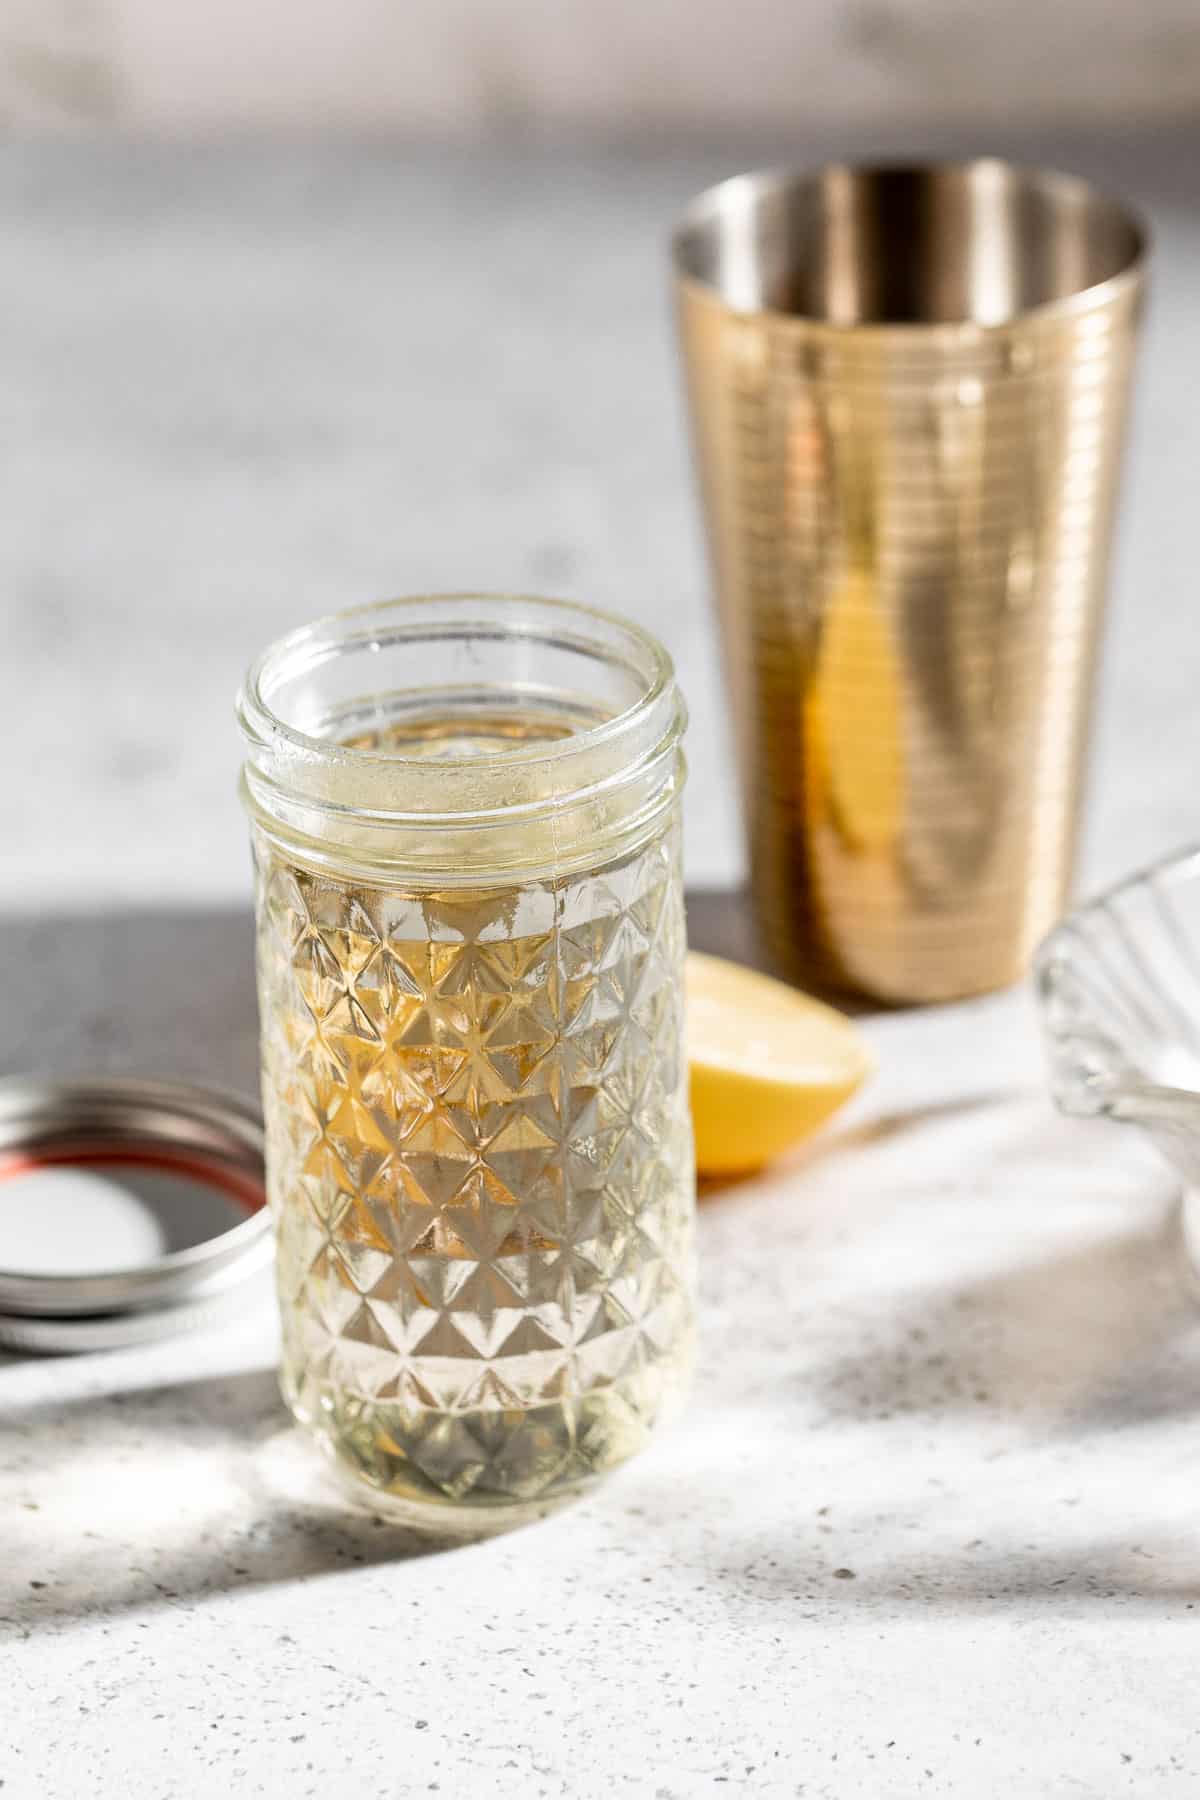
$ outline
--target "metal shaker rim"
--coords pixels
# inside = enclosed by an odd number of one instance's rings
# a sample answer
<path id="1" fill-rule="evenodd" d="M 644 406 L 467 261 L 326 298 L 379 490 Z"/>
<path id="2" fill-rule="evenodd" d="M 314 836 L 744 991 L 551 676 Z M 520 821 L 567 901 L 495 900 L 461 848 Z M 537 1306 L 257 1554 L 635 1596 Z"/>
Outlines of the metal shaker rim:
<path id="1" fill-rule="evenodd" d="M 671 249 L 676 278 L 682 286 L 729 313 L 763 316 L 805 331 L 815 340 L 868 343 L 978 342 L 1021 321 L 1073 319 L 1113 301 L 1123 290 L 1137 287 L 1144 278 L 1150 247 L 1150 230 L 1140 211 L 1081 176 L 992 157 L 868 163 L 835 161 L 807 166 L 776 165 L 729 176 L 697 194 L 685 208 L 672 234 Z M 789 210 L 809 194 L 821 212 L 858 184 L 906 180 L 930 186 L 958 182 L 994 192 L 996 198 L 1031 196 L 1060 211 L 1059 222 L 1073 214 L 1091 213 L 1090 225 L 1119 235 L 1125 246 L 1108 275 L 1081 281 L 1068 291 L 1024 304 L 997 319 L 836 319 L 775 303 L 761 294 L 751 302 L 736 296 L 739 241 L 749 257 L 755 207 L 777 205 Z M 1039 235 L 1048 239 L 1056 225 L 1043 220 Z M 719 238 L 726 242 L 715 256 L 710 252 Z"/>
<path id="2" fill-rule="evenodd" d="M 62 1082 L 19 1078 L 0 1082 L 0 1206 L 7 1179 L 54 1167 L 143 1169 L 183 1179 L 233 1198 L 248 1216 L 216 1234 L 128 1265 L 94 1272 L 35 1273 L 0 1265 L 0 1342 L 33 1350 L 95 1349 L 166 1336 L 208 1317 L 220 1301 L 268 1265 L 272 1251 L 270 1218 L 266 1207 L 262 1121 L 253 1106 L 235 1095 L 186 1083 L 128 1078 Z"/>

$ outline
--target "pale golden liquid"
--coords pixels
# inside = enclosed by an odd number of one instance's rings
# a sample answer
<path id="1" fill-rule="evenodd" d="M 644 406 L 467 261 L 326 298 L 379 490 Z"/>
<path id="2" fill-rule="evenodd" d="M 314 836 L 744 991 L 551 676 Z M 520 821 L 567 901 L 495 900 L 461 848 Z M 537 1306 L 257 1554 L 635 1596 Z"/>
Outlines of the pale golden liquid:
<path id="1" fill-rule="evenodd" d="M 469 730 L 462 717 L 422 717 L 363 729 L 338 739 L 343 747 L 424 760 L 472 759 L 538 743 L 560 741 L 571 734 L 572 724 L 555 716 L 481 712 L 471 715 Z"/>
<path id="2" fill-rule="evenodd" d="M 260 839 L 259 971 L 272 1206 L 276 1212 L 285 1392 L 297 1416 L 320 1433 L 339 1459 L 395 1503 L 424 1502 L 429 1515 L 543 1504 L 579 1488 L 638 1450 L 683 1379 L 690 1353 L 692 1170 L 680 1018 L 683 928 L 676 825 L 632 856 L 585 875 L 493 886 L 369 886 L 301 868 Z M 561 719 L 505 716 L 431 720 L 342 738 L 353 747 L 469 757 L 570 731 Z"/>

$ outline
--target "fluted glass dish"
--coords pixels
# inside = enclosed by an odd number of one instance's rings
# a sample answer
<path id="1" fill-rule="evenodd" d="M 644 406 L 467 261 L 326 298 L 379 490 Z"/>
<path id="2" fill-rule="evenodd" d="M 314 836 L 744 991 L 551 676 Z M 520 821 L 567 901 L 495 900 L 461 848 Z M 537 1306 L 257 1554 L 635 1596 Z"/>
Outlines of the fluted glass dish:
<path id="1" fill-rule="evenodd" d="M 1074 1116 L 1103 1116 L 1142 1127 L 1185 1183 L 1184 1232 L 1193 1265 L 1200 1247 L 1200 941 L 1200 846 L 1189 848 L 1129 878 L 1067 916 L 1045 939 L 1036 958 L 1036 985 L 1049 1055 L 1054 1097 L 1061 1111 Z"/>

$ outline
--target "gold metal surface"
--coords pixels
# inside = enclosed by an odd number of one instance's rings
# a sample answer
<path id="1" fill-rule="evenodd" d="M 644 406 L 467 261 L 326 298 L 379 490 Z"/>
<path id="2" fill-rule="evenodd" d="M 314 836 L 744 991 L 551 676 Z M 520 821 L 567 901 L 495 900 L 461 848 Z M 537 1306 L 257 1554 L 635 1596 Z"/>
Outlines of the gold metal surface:
<path id="1" fill-rule="evenodd" d="M 887 1000 L 942 1000 L 991 989 L 1019 978 L 1037 941 L 1059 913 L 1069 883 L 1130 370 L 1143 287 L 1145 235 L 1134 217 L 1079 182 L 987 161 L 918 169 L 827 168 L 809 176 L 753 175 L 730 180 L 696 200 L 674 238 L 676 282 L 695 447 L 739 741 L 756 912 L 769 956 L 794 981 L 855 988 Z"/>

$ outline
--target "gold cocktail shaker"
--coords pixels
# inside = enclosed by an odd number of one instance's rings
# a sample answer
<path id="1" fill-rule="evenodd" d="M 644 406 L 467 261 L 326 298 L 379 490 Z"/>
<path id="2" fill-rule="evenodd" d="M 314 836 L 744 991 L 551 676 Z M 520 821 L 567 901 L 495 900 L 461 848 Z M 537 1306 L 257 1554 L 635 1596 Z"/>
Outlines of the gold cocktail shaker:
<path id="1" fill-rule="evenodd" d="M 943 1000 L 1000 987 L 1022 975 L 1033 947 L 1061 909 L 1070 876 L 1132 357 L 1144 284 L 1146 235 L 1136 217 L 1078 180 L 985 160 L 956 165 L 752 174 L 724 182 L 695 201 L 674 236 L 674 267 L 695 448 L 739 741 L 756 916 L 768 955 L 793 981 L 854 989 L 891 1001 Z"/>

